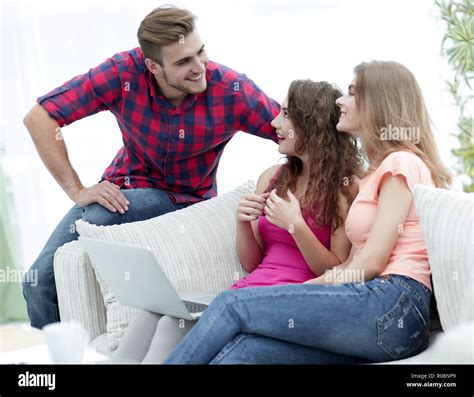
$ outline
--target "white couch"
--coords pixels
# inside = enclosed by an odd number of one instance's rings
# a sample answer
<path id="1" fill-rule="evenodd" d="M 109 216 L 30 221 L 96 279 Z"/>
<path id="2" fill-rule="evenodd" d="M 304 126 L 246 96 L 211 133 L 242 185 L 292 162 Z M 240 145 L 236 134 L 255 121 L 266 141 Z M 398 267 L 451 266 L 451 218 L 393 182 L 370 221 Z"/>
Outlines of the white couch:
<path id="1" fill-rule="evenodd" d="M 211 200 L 150 220 L 123 225 L 100 227 L 77 221 L 77 228 L 80 235 L 126 243 L 150 246 L 163 269 L 178 290 L 216 293 L 224 290 L 236 279 L 244 274 L 235 251 L 235 211 L 240 197 L 245 193 L 254 189 L 254 183 L 250 181 L 231 192 Z M 419 355 L 391 363 L 412 364 L 443 363 L 473 363 L 474 317 L 473 310 L 473 296 L 469 289 L 473 286 L 472 255 L 472 196 L 418 186 L 415 190 L 415 203 L 419 212 L 426 237 L 433 274 L 433 282 L 442 326 L 445 332 L 432 332 L 429 348 Z M 54 266 L 60 313 L 62 321 L 76 320 L 82 323 L 88 332 L 94 348 L 101 353 L 110 354 L 117 346 L 130 319 L 137 310 L 119 305 L 104 282 L 97 278 L 88 256 L 76 240 L 58 249 L 55 255 Z M 452 252 L 456 252 L 454 259 Z"/>

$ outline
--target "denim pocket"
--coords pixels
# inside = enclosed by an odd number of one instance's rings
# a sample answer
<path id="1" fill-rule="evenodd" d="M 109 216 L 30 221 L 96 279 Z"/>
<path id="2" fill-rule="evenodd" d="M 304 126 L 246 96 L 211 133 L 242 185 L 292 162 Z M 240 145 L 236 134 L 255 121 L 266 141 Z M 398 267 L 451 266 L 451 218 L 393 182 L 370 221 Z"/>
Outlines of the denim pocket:
<path id="1" fill-rule="evenodd" d="M 406 292 L 403 291 L 395 306 L 382 316 L 377 318 L 377 330 L 378 338 L 377 343 L 388 355 L 394 359 L 399 359 L 407 357 L 416 352 L 420 352 L 426 348 L 428 341 L 428 336 L 426 322 L 416 306 L 410 299 Z"/>
<path id="2" fill-rule="evenodd" d="M 408 291 L 410 295 L 415 301 L 418 307 L 422 312 L 424 319 L 429 319 L 429 309 L 430 305 L 431 291 L 425 286 L 423 284 L 404 276 L 398 276 L 394 279 L 394 283 L 404 288 Z"/>

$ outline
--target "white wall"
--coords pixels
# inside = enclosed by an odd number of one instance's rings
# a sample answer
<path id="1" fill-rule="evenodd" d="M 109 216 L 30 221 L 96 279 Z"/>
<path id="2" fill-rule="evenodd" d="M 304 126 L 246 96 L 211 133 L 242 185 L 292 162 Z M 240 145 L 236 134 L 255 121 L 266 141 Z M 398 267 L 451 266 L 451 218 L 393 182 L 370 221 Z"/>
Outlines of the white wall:
<path id="1" fill-rule="evenodd" d="M 345 90 L 352 77 L 352 68 L 362 61 L 375 59 L 400 61 L 415 73 L 422 88 L 437 131 L 437 137 L 445 162 L 452 167 L 453 161 L 449 151 L 456 143 L 449 133 L 455 132 L 457 112 L 442 81 L 449 76 L 449 69 L 440 55 L 440 45 L 444 25 L 435 19 L 433 0 L 363 1 L 340 0 L 254 1 L 201 1 L 181 1 L 174 4 L 190 9 L 198 16 L 198 28 L 211 59 L 245 73 L 271 96 L 280 101 L 285 97 L 288 84 L 297 77 L 331 81 Z M 74 76 L 83 73 L 115 53 L 137 46 L 136 31 L 142 18 L 161 3 L 143 0 L 127 1 L 109 1 L 3 0 L 1 31 L 1 73 L 2 77 L 0 131 L 7 150 L 7 168 L 14 188 L 23 249 L 21 262 L 25 267 L 31 264 L 61 217 L 73 204 L 57 185 L 40 161 L 21 119 L 39 96 Z M 63 128 L 72 163 L 85 185 L 95 184 L 121 145 L 120 133 L 113 117 L 105 112 Z M 219 193 L 225 193 L 247 179 L 257 179 L 261 171 L 280 159 L 274 143 L 240 133 L 229 144 L 222 158 L 218 173 Z"/>

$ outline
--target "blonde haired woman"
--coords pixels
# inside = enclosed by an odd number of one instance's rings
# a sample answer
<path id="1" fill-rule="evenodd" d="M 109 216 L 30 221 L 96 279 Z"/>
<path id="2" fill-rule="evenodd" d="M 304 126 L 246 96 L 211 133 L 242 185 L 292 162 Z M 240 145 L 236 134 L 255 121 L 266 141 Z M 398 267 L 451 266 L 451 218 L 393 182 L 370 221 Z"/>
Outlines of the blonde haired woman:
<path id="1" fill-rule="evenodd" d="M 180 343 L 164 363 L 221 364 L 227 363 L 346 364 L 389 361 L 417 355 L 427 347 L 429 334 L 430 272 L 425 242 L 413 198 L 414 184 L 423 184 L 428 186 L 447 187 L 451 181 L 450 173 L 441 162 L 429 123 L 429 119 L 419 86 L 409 70 L 397 63 L 375 61 L 358 65 L 347 94 L 336 100 L 342 114 L 336 128 L 342 133 L 349 133 L 359 137 L 369 165 L 367 175 L 360 181 L 359 192 L 350 209 L 345 224 L 347 234 L 353 245 L 351 257 L 337 268 L 302 285 L 296 285 L 226 291 L 216 298 L 193 329 Z"/>

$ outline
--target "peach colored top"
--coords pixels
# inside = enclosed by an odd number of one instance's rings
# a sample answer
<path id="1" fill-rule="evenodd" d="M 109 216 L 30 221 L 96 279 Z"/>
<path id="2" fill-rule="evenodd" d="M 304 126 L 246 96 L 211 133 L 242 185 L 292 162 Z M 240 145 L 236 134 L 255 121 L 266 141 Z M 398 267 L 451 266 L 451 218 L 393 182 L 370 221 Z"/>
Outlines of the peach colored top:
<path id="1" fill-rule="evenodd" d="M 388 173 L 394 176 L 403 175 L 412 194 L 415 184 L 421 184 L 434 187 L 430 171 L 424 162 L 414 153 L 402 151 L 392 153 L 386 157 L 375 171 L 364 178 L 360 180 L 359 192 L 350 209 L 345 224 L 346 233 L 355 248 L 354 258 L 361 252 L 366 242 L 376 215 L 380 183 L 384 175 Z M 431 290 L 430 270 L 426 245 L 419 218 L 413 202 L 390 257 L 387 265 L 381 275 L 395 274 L 407 276 L 420 282 Z"/>

